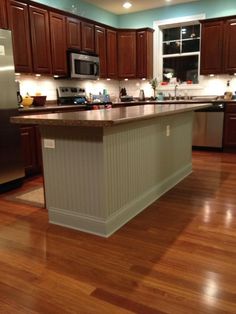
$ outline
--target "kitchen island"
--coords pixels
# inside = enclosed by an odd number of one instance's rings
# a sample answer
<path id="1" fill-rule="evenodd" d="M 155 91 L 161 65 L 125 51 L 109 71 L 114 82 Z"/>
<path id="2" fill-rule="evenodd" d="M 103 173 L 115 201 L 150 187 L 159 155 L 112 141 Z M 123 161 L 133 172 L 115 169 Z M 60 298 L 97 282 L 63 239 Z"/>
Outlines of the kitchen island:
<path id="1" fill-rule="evenodd" d="M 42 138 L 43 161 L 46 203 L 49 213 L 49 222 L 56 224 L 88 232 L 107 237 L 114 232 L 192 172 L 191 154 L 192 140 L 192 119 L 194 110 L 210 106 L 211 104 L 174 104 L 169 105 L 143 105 L 128 107 L 96 110 L 11 117 L 11 122 L 25 124 L 39 124 Z"/>

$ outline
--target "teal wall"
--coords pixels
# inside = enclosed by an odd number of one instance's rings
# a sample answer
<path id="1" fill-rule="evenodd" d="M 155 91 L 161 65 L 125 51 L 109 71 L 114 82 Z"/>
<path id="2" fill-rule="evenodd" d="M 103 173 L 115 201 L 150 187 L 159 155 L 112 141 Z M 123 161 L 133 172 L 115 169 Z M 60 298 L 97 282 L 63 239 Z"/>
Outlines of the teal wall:
<path id="1" fill-rule="evenodd" d="M 185 4 L 181 4 L 173 6 L 168 6 L 160 8 L 145 11 L 137 13 L 121 15 L 119 17 L 119 27 L 124 28 L 132 28 L 149 27 L 153 27 L 153 23 L 154 21 L 194 15 L 205 13 L 207 18 L 212 18 L 216 17 L 232 15 L 236 15 L 236 0 L 199 0 Z"/>
<path id="2" fill-rule="evenodd" d="M 173 6 L 168 6 L 135 13 L 120 15 L 116 15 L 90 4 L 85 1 L 79 0 L 34 0 L 34 1 L 67 11 L 72 12 L 72 5 L 77 3 L 79 10 L 78 15 L 115 27 L 128 28 L 153 27 L 153 22 L 157 20 L 169 19 L 174 18 L 205 13 L 207 18 L 212 18 L 221 16 L 236 15 L 236 0 L 199 0 L 185 4 L 181 4 Z"/>
<path id="3" fill-rule="evenodd" d="M 118 16 L 107 11 L 101 9 L 84 1 L 80 0 L 74 1 L 76 0 L 33 0 L 36 2 L 60 9 L 65 11 L 72 12 L 72 5 L 77 5 L 79 10 L 79 11 L 78 15 L 81 16 L 100 22 L 111 26 L 118 27 L 119 23 L 118 22 Z"/>

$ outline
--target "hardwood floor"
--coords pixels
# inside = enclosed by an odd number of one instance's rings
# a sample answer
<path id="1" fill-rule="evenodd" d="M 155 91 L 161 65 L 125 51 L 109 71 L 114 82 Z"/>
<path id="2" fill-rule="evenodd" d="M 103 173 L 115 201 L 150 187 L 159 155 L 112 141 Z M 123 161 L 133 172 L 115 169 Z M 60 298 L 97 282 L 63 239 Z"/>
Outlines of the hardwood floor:
<path id="1" fill-rule="evenodd" d="M 110 314 L 137 313 L 141 314 L 164 313 L 185 314 L 198 313 L 236 313 L 236 155 L 223 153 L 193 152 L 193 173 L 109 238 L 106 239 L 61 227 L 48 224 L 47 210 L 11 202 L 0 196 L 0 313 L 69 313 L 90 314 L 95 313 Z M 43 184 L 40 177 L 25 183 L 23 189 Z"/>

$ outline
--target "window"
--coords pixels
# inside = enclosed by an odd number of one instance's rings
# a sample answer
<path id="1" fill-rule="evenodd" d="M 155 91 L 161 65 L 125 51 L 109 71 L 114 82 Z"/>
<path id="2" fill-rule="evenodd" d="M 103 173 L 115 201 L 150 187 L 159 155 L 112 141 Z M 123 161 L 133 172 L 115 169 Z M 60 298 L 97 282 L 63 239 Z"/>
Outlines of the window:
<path id="1" fill-rule="evenodd" d="M 162 28 L 162 63 L 163 67 L 162 76 L 162 80 L 165 82 L 174 82 L 176 81 L 180 83 L 185 82 L 196 84 L 198 83 L 199 64 L 200 46 L 200 24 L 193 23 L 192 21 L 191 25 L 183 25 L 175 27 L 169 25 L 167 29 L 164 25 Z"/>

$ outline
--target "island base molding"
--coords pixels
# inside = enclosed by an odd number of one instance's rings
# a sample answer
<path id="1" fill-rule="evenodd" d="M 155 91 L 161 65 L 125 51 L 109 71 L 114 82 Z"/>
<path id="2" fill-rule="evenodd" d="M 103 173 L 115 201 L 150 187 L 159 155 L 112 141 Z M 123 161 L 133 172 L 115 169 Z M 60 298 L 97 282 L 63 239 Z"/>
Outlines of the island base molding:
<path id="1" fill-rule="evenodd" d="M 178 171 L 173 175 L 165 180 L 160 184 L 153 188 L 136 199 L 132 202 L 128 204 L 117 213 L 111 217 L 106 220 L 104 220 L 94 217 L 89 217 L 85 215 L 79 214 L 76 212 L 70 212 L 63 210 L 55 208 L 49 208 L 49 221 L 50 223 L 77 230 L 97 235 L 104 237 L 108 237 L 116 231 L 159 198 L 160 197 L 186 177 L 192 172 L 192 165 L 190 164 L 179 171 Z"/>
<path id="2" fill-rule="evenodd" d="M 83 231 L 105 237 L 109 236 L 165 193 L 192 172 L 192 122 L 193 112 L 186 112 L 172 115 L 159 117 L 106 127 L 53 126 L 41 125 L 45 188 L 46 203 L 49 213 L 49 219 L 51 223 Z M 44 139 L 56 141 L 54 147 L 44 147 Z"/>

